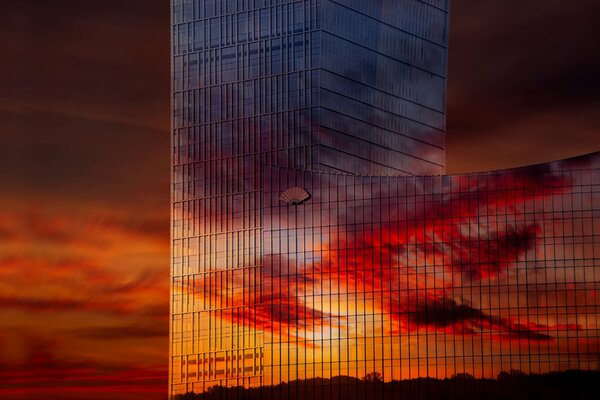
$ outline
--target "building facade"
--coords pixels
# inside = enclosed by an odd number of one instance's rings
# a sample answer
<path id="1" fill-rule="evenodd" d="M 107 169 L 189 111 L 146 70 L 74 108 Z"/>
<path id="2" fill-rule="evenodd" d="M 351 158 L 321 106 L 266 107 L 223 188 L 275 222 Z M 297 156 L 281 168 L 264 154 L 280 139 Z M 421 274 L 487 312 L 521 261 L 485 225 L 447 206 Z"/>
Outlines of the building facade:
<path id="1" fill-rule="evenodd" d="M 425 377 L 472 376 L 479 379 L 495 378 L 503 371 L 518 370 L 526 374 L 568 370 L 596 370 L 599 364 L 598 293 L 600 286 L 600 158 L 598 154 L 540 166 L 460 176 L 445 176 L 445 82 L 447 62 L 448 0 L 172 0 L 173 45 L 172 216 L 171 315 L 169 392 L 172 399 L 192 392 L 203 398 L 395 398 L 406 390 L 393 384 Z"/>

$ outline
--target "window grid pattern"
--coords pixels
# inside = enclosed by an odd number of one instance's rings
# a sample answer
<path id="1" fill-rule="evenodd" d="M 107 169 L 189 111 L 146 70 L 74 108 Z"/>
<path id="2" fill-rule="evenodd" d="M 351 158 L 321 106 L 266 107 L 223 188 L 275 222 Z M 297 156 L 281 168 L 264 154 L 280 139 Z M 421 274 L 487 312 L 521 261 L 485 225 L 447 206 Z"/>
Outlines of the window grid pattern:
<path id="1" fill-rule="evenodd" d="M 365 377 L 376 376 L 381 380 L 379 398 L 396 398 L 387 383 L 427 377 L 442 379 L 461 375 L 490 380 L 514 370 L 527 375 L 569 370 L 597 370 L 600 360 L 599 300 L 600 274 L 600 153 L 582 158 L 533 167 L 469 175 L 428 177 L 364 177 L 320 174 L 269 168 L 265 171 L 263 298 L 279 299 L 287 295 L 284 310 L 277 301 L 260 305 L 273 315 L 273 323 L 264 327 L 265 385 L 277 385 L 268 398 L 302 398 L 298 393 L 317 393 L 323 398 L 330 389 L 342 398 L 374 398 L 370 395 L 356 396 L 357 385 L 366 391 Z M 305 187 L 312 199 L 301 205 L 284 204 L 278 197 L 287 187 Z"/>
<path id="2" fill-rule="evenodd" d="M 321 49 L 319 95 L 319 133 L 316 153 L 318 170 L 374 175 L 418 174 L 423 176 L 444 173 L 445 157 L 445 85 L 447 64 L 447 43 L 448 15 L 447 10 L 416 0 L 391 1 L 379 0 L 375 1 L 323 0 L 321 10 Z"/>
<path id="3" fill-rule="evenodd" d="M 393 382 L 425 376 L 443 378 L 463 373 L 488 379 L 513 368 L 523 372 L 598 368 L 598 361 L 599 155 L 540 167 L 461 176 L 398 177 L 409 174 L 427 175 L 444 173 L 448 1 L 443 0 L 172 0 L 173 35 L 172 218 L 171 308 L 169 393 L 172 398 L 189 392 L 204 393 L 206 399 L 293 398 L 396 398 L 399 392 L 421 393 L 419 388 L 388 386 Z M 295 185 L 310 191 L 311 199 L 293 207 L 279 201 L 280 193 Z"/>
<path id="4" fill-rule="evenodd" d="M 172 227 L 170 371 L 170 396 L 188 391 L 201 392 L 214 385 L 241 386 L 261 386 L 263 371 L 263 337 L 256 325 L 259 320 L 255 306 L 261 302 L 262 236 L 262 183 L 261 166 L 266 163 L 305 169 L 311 162 L 312 103 L 316 97 L 315 81 L 319 78 L 313 65 L 320 51 L 316 0 L 296 1 L 182 1 L 172 1 L 173 98 L 172 133 Z"/>

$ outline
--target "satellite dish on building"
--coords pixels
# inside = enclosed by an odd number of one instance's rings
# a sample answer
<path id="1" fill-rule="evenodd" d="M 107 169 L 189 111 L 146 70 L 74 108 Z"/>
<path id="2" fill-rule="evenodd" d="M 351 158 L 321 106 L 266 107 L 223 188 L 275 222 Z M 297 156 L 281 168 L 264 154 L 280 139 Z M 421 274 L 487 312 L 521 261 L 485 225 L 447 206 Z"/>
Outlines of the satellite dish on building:
<path id="1" fill-rule="evenodd" d="M 279 198 L 282 201 L 287 203 L 291 205 L 298 205 L 308 201 L 311 197 L 310 193 L 304 189 L 297 187 L 292 187 L 282 192 Z"/>

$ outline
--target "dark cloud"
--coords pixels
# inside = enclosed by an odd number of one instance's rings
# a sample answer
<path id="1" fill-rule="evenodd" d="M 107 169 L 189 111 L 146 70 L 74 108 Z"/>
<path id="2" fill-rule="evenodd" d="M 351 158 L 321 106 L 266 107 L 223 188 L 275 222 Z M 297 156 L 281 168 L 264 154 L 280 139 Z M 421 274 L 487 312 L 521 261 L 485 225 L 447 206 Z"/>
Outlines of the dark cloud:
<path id="1" fill-rule="evenodd" d="M 64 332 L 67 334 L 73 335 L 77 337 L 94 340 L 106 341 L 128 339 L 168 338 L 168 324 L 160 323 L 149 325 L 145 325 L 142 323 L 123 326 L 116 326 L 84 328 L 71 330 Z"/>
<path id="2" fill-rule="evenodd" d="M 3 89 L 0 95 L 0 131 L 9 133 L 1 136 L 0 178 L 9 190 L 59 197 L 74 196 L 108 199 L 116 196 L 125 201 L 148 200 L 148 192 L 152 191 L 160 204 L 167 205 L 169 120 L 169 3 L 158 0 L 139 0 L 88 2 L 65 0 L 50 3 L 30 1 L 2 3 L 0 42 L 3 58 L 11 61 L 0 65 Z M 584 0 L 568 4 L 558 0 L 527 2 L 508 0 L 489 2 L 466 0 L 452 3 L 448 111 L 448 163 L 450 172 L 495 168 L 565 157 L 598 149 L 599 101 L 600 83 L 596 72 L 600 66 L 594 47 L 600 29 L 595 17 L 600 6 L 596 0 Z"/>
<path id="3" fill-rule="evenodd" d="M 407 315 L 408 322 L 414 324 L 419 328 L 431 328 L 442 329 L 457 334 L 479 334 L 484 333 L 498 335 L 499 339 L 543 341 L 551 341 L 552 337 L 539 331 L 548 328 L 539 326 L 514 323 L 505 318 L 494 317 L 487 314 L 466 304 L 459 304 L 454 300 L 446 298 L 429 298 L 416 301 L 416 306 Z"/>
<path id="4" fill-rule="evenodd" d="M 87 2 L 62 0 L 57 2 L 40 2 L 34 1 L 4 2 L 0 14 L 2 58 L 13 61 L 0 65 L 3 89 L 0 98 L 0 154 L 0 179 L 9 193 L 57 199 L 82 199 L 98 201 L 142 202 L 167 206 L 169 170 L 169 9 L 168 2 L 142 0 Z"/>
<path id="5" fill-rule="evenodd" d="M 169 3 L 158 0 L 140 0 L 89 2 L 70 0 L 47 2 L 26 0 L 18 2 L 3 2 L 1 17 L 3 33 L 0 40 L 3 51 L 14 63 L 2 63 L 3 76 L 8 78 L 3 84 L 3 106 L 10 104 L 17 108 L 26 102 L 45 108 L 78 111 L 106 117 L 110 119 L 119 118 L 138 121 L 147 124 L 155 122 L 158 115 L 164 128 L 169 114 L 163 110 L 163 104 L 168 105 L 169 35 Z M 151 115 L 150 110 L 159 113 Z"/>
<path id="6" fill-rule="evenodd" d="M 144 309 L 134 306 L 123 300 L 93 299 L 77 299 L 52 297 L 10 296 L 0 296 L 0 307 L 4 309 L 17 309 L 29 312 L 93 312 L 97 316 L 103 313 L 122 315 L 146 314 Z M 162 316 L 168 316 L 163 307 Z"/>
<path id="7" fill-rule="evenodd" d="M 559 0 L 524 2 L 516 0 L 488 1 L 463 0 L 452 2 L 449 69 L 448 130 L 448 163 L 450 172 L 491 169 L 520 164 L 528 164 L 590 152 L 599 149 L 600 80 L 597 73 L 600 68 L 600 59 L 596 56 L 597 38 L 600 34 L 600 27 L 596 17 L 600 11 L 600 3 L 594 0 L 585 0 L 567 3 Z"/>
<path id="8" fill-rule="evenodd" d="M 508 269 L 525 254 L 535 246 L 535 240 L 542 229 L 537 225 L 530 225 L 518 227 L 507 227 L 504 231 L 491 233 L 488 237 L 471 237 L 462 235 L 460 244 L 455 246 L 454 256 L 449 267 L 456 271 L 461 271 L 474 280 L 490 277 L 496 277 Z"/>
<path id="9" fill-rule="evenodd" d="M 72 311 L 79 310 L 90 310 L 89 303 L 85 302 L 68 299 L 62 300 L 64 299 L 35 298 L 27 297 L 16 297 L 0 296 L 0 307 L 5 309 L 10 308 L 15 308 L 30 311 L 63 311 L 68 310 Z"/>
<path id="10" fill-rule="evenodd" d="M 0 131 L 8 133 L 0 137 L 0 178 L 11 196 L 28 196 L 45 199 L 75 201 L 80 200 L 109 203 L 122 202 L 124 206 L 138 203 L 145 206 L 163 204 L 166 210 L 168 199 L 168 161 L 169 155 L 168 134 L 164 131 L 112 121 L 96 120 L 79 115 L 71 115 L 35 110 L 19 113 L 0 110 Z"/>

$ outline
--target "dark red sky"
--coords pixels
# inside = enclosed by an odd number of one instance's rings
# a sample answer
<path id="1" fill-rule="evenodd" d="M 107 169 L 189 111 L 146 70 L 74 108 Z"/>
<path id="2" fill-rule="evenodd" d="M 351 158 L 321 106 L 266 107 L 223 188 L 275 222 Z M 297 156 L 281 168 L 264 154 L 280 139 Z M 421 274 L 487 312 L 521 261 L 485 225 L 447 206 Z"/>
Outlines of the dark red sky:
<path id="1" fill-rule="evenodd" d="M 169 8 L 167 0 L 19 0 L 0 3 L 0 181 L 2 188 L 0 204 L 0 398 L 31 398 L 32 392 L 55 393 L 47 398 L 69 398 L 61 387 L 75 385 L 73 398 L 105 398 L 109 392 L 120 398 L 149 397 L 147 391 L 162 399 L 166 393 L 168 284 L 169 150 Z M 452 9 L 448 109 L 448 173 L 508 167 L 563 158 L 600 149 L 600 60 L 598 53 L 600 3 L 596 0 L 561 1 L 557 0 L 454 0 Z M 48 370 L 82 379 L 63 383 L 58 379 L 31 381 Z M 104 388 L 81 395 L 84 386 Z M 122 382 L 133 382 L 125 396 Z"/>

